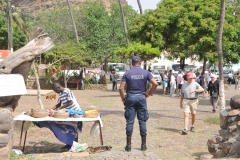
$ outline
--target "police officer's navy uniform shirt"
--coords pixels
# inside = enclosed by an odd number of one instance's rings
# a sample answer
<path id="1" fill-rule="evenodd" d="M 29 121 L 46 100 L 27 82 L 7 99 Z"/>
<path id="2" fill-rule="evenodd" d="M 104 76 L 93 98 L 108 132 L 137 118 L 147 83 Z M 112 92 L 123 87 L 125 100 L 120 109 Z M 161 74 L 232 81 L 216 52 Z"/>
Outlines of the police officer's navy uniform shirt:
<path id="1" fill-rule="evenodd" d="M 124 74 L 122 78 L 122 82 L 126 82 L 127 86 L 127 93 L 130 94 L 144 94 L 142 93 L 146 92 L 146 87 L 147 81 L 149 81 L 153 78 L 152 74 L 148 71 L 143 69 L 139 66 L 134 66 L 136 67 L 133 67 Z"/>

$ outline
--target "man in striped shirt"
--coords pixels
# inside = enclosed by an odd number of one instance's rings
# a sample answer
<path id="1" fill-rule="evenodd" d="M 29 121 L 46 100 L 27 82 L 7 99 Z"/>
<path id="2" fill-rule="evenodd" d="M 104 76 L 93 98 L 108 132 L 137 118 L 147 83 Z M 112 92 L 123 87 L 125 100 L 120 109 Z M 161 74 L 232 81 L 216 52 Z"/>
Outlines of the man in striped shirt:
<path id="1" fill-rule="evenodd" d="M 81 109 L 74 96 L 70 89 L 62 87 L 59 83 L 53 83 L 52 88 L 56 93 L 59 93 L 59 96 L 57 104 L 51 109 L 58 110 L 64 109 L 67 108 L 65 109 L 81 110 Z"/>
<path id="2" fill-rule="evenodd" d="M 57 122 L 47 121 L 40 121 L 35 123 L 38 127 L 42 128 L 44 127 L 49 129 L 53 132 L 57 139 L 66 144 L 62 149 L 70 149 L 74 141 L 78 142 L 78 133 L 82 131 L 82 122 L 76 122 L 78 123 L 72 122 L 61 122 L 55 121 Z M 66 109 L 64 108 L 76 110 L 81 110 L 81 109 L 74 96 L 70 89 L 62 87 L 59 83 L 53 83 L 52 88 L 55 92 L 59 94 L 58 102 L 57 103 L 52 109 L 57 110 Z"/>

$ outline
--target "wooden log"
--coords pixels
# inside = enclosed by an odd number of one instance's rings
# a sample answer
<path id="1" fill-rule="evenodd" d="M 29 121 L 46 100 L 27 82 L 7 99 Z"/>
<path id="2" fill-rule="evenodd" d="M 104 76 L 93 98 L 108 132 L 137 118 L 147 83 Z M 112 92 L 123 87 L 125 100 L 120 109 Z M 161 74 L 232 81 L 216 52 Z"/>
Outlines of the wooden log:
<path id="1" fill-rule="evenodd" d="M 12 53 L 3 60 L 0 64 L 0 74 L 10 74 L 13 69 L 14 68 L 21 65 L 22 63 L 33 60 L 35 57 L 51 49 L 54 45 L 50 38 L 49 37 L 45 37 L 47 38 L 41 39 L 37 38 L 32 40 L 28 44 L 16 51 Z"/>

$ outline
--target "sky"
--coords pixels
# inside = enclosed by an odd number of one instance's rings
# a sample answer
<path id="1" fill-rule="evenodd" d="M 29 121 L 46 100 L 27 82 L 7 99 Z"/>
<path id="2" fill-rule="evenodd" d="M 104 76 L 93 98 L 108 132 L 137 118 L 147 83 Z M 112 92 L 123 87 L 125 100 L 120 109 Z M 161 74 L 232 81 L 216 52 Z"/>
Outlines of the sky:
<path id="1" fill-rule="evenodd" d="M 140 0 L 143 11 L 146 9 L 156 9 L 157 6 L 156 5 L 162 0 Z M 127 0 L 128 4 L 132 6 L 133 8 L 134 9 L 138 11 L 139 11 L 139 6 L 138 8 L 137 0 Z"/>

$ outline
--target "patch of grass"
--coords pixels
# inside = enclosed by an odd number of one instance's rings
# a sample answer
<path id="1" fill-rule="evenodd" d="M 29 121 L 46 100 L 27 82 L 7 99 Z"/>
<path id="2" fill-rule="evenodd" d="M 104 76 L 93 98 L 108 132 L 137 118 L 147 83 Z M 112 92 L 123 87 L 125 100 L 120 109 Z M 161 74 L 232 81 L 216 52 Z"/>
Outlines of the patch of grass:
<path id="1" fill-rule="evenodd" d="M 192 154 L 194 156 L 198 158 L 196 159 L 199 159 L 201 155 L 208 154 L 207 152 L 196 152 Z"/>
<path id="2" fill-rule="evenodd" d="M 18 158 L 21 157 L 16 154 L 12 152 L 10 158 L 10 160 L 15 160 L 20 159 Z"/>
<path id="3" fill-rule="evenodd" d="M 34 158 L 25 156 L 26 155 L 18 155 L 13 152 L 12 151 L 10 158 L 10 160 L 34 160 Z"/>
<path id="4" fill-rule="evenodd" d="M 211 124 L 220 124 L 220 119 L 216 117 L 210 117 L 205 119 L 204 118 L 204 122 Z"/>
<path id="5" fill-rule="evenodd" d="M 30 127 L 36 127 L 36 125 L 32 122 L 30 122 Z"/>

